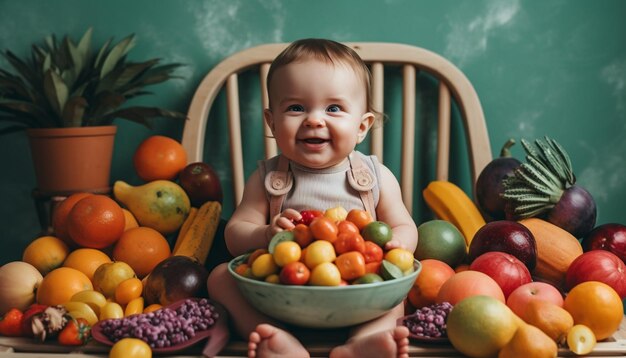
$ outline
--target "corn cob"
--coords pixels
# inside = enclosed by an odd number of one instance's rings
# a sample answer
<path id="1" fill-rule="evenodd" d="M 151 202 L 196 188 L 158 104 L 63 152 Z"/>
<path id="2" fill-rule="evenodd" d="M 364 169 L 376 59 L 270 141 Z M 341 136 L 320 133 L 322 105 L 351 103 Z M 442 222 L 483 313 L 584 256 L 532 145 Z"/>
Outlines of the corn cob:
<path id="1" fill-rule="evenodd" d="M 427 204 L 437 218 L 448 221 L 455 225 L 463 235 L 468 247 L 478 229 L 485 225 L 485 221 L 474 203 L 464 191 L 456 185 L 447 181 L 432 181 L 423 191 L 423 196 Z"/>

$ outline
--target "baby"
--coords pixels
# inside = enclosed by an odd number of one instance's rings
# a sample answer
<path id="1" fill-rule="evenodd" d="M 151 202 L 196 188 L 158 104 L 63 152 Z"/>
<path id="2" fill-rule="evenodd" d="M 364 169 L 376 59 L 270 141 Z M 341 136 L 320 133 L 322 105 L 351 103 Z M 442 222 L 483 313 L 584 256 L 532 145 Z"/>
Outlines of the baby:
<path id="1" fill-rule="evenodd" d="M 229 251 L 236 256 L 258 248 L 267 248 L 270 239 L 275 233 L 293 228 L 293 222 L 301 219 L 300 211 L 306 209 L 322 210 L 340 205 L 349 211 L 354 208 L 366 210 L 377 220 L 385 222 L 391 226 L 394 238 L 385 245 L 386 250 L 400 247 L 413 252 L 417 244 L 417 227 L 402 202 L 399 184 L 393 174 L 373 156 L 367 156 L 355 150 L 356 145 L 363 141 L 378 116 L 371 103 L 369 70 L 360 57 L 350 48 L 334 41 L 318 39 L 307 39 L 294 42 L 273 60 L 268 75 L 269 108 L 264 111 L 264 118 L 272 132 L 281 153 L 276 157 L 260 162 L 259 167 L 247 181 L 242 200 L 226 226 L 225 239 Z M 238 333 L 249 339 L 249 357 L 308 357 L 309 353 L 284 325 L 260 313 L 245 300 L 227 270 L 225 263 L 212 270 L 208 280 L 209 296 L 226 307 Z M 404 315 L 403 304 L 399 304 L 383 316 L 352 328 L 347 343 L 332 349 L 330 357 L 408 357 L 408 328 L 397 326 L 396 319 Z"/>

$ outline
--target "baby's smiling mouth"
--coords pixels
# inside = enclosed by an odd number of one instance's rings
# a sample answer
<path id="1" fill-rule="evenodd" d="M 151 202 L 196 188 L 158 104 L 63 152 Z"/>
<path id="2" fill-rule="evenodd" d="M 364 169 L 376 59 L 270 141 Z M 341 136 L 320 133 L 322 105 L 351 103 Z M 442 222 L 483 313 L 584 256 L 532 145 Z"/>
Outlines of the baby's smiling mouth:
<path id="1" fill-rule="evenodd" d="M 328 141 L 327 139 L 319 138 L 304 138 L 299 140 L 308 144 L 320 144 L 324 143 Z"/>

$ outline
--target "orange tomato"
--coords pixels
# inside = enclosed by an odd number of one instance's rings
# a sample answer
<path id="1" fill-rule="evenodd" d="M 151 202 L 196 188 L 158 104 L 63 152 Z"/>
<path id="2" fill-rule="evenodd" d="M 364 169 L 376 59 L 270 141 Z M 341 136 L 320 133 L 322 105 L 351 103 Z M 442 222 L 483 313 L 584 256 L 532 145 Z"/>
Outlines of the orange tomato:
<path id="1" fill-rule="evenodd" d="M 346 220 L 352 222 L 357 226 L 360 231 L 368 224 L 373 221 L 372 216 L 367 211 L 360 209 L 351 209 L 347 215 Z"/>
<path id="2" fill-rule="evenodd" d="M 295 241 L 299 244 L 301 248 L 304 248 L 310 244 L 313 240 L 313 236 L 311 232 L 309 227 L 305 224 L 299 223 L 294 228 L 292 231 L 294 235 Z"/>
<path id="3" fill-rule="evenodd" d="M 375 262 L 382 262 L 384 253 L 381 247 L 375 243 L 371 241 L 364 241 L 364 252 L 363 252 L 365 259 L 366 263 Z"/>
<path id="4" fill-rule="evenodd" d="M 366 273 L 372 273 L 379 274 L 380 268 L 382 264 L 382 259 L 381 261 L 377 261 L 369 262 L 365 264 Z"/>
<path id="5" fill-rule="evenodd" d="M 365 242 L 361 235 L 357 233 L 342 233 L 338 235 L 337 240 L 333 243 L 335 250 L 337 254 L 342 254 L 351 251 L 356 251 L 361 253 L 365 253 Z"/>
<path id="6" fill-rule="evenodd" d="M 309 227 L 314 238 L 318 240 L 323 240 L 333 243 L 337 238 L 338 230 L 337 226 L 333 220 L 329 218 L 325 217 L 317 217 L 310 223 Z"/>
<path id="7" fill-rule="evenodd" d="M 350 281 L 362 276 L 366 273 L 365 260 L 363 256 L 360 252 L 355 251 L 351 251 L 342 254 L 337 257 L 334 264 L 338 267 L 342 280 Z"/>
<path id="8" fill-rule="evenodd" d="M 340 221 L 337 225 L 338 229 L 338 234 L 346 233 L 359 234 L 360 234 L 360 231 L 358 227 L 353 222 L 346 220 L 342 220 L 344 221 Z"/>

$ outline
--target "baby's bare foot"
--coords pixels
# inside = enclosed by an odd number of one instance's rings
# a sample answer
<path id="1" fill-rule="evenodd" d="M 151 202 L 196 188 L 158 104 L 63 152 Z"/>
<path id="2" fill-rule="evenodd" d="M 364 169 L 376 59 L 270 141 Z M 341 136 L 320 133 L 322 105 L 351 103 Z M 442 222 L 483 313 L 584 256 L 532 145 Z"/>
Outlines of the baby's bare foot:
<path id="1" fill-rule="evenodd" d="M 331 351 L 330 358 L 343 358 L 354 357 L 365 358 L 392 357 L 407 358 L 408 354 L 409 342 L 408 338 L 409 332 L 407 327 L 399 326 L 391 330 L 372 334 L 364 337 L 352 339 L 342 346 L 337 347 Z"/>
<path id="2" fill-rule="evenodd" d="M 287 332 L 268 324 L 259 324 L 249 337 L 248 348 L 248 357 L 253 358 L 262 358 L 269 357 L 274 358 L 285 357 L 302 358 L 309 357 L 308 353 L 297 339 Z"/>

